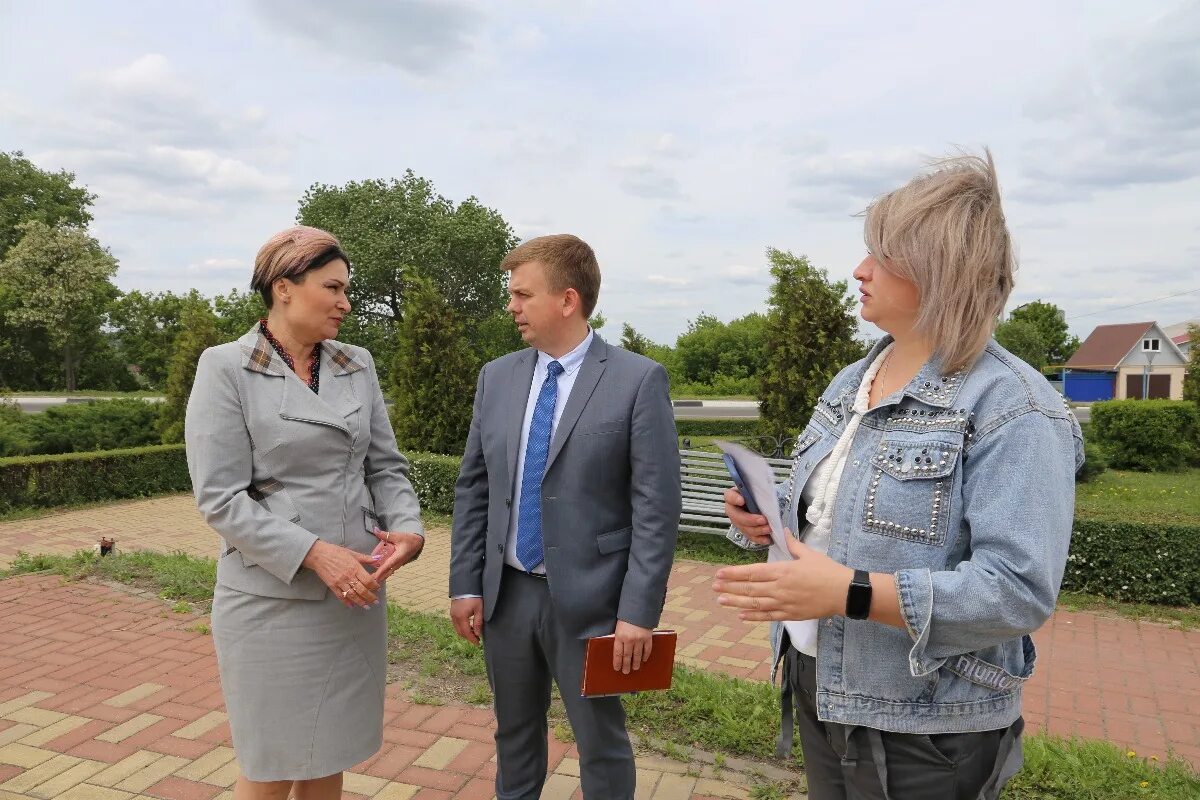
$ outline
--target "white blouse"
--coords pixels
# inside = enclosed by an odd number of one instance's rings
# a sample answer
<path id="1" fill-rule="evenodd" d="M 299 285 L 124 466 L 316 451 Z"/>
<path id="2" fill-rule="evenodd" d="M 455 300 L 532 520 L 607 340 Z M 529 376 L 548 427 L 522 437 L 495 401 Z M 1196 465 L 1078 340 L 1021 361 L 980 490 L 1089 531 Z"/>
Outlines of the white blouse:
<path id="1" fill-rule="evenodd" d="M 800 534 L 801 540 L 812 549 L 823 554 L 827 553 L 831 537 L 838 486 L 855 436 L 863 415 L 869 410 L 869 395 L 874 378 L 894 345 L 889 344 L 876 358 L 865 372 L 850 412 L 845 430 L 830 453 L 816 465 L 800 495 L 807 506 L 806 522 Z M 806 655 L 816 658 L 818 620 L 799 620 L 783 622 L 792 646 Z M 769 560 L 783 560 L 776 554 L 777 548 L 771 548 Z"/>

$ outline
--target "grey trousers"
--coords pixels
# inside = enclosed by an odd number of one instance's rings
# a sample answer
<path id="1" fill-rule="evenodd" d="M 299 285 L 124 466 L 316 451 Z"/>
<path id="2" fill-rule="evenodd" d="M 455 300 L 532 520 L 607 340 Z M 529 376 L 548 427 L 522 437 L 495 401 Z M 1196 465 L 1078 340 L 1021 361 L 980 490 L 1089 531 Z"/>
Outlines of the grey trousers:
<path id="1" fill-rule="evenodd" d="M 1019 770 L 1022 763 L 1021 734 L 1025 723 L 1019 718 L 1010 728 L 981 732 L 929 735 L 896 733 L 864 727 L 819 721 L 816 708 L 815 659 L 796 651 L 784 638 L 783 672 L 784 729 L 779 748 L 785 753 L 791 753 L 790 704 L 794 699 L 795 724 L 803 751 L 810 800 L 995 800 L 1008 779 Z"/>
<path id="2" fill-rule="evenodd" d="M 586 640 L 565 636 L 555 619 L 546 580 L 505 566 L 498 602 L 491 618 L 484 627 L 484 649 L 489 681 L 494 695 L 497 759 L 496 793 L 498 800 L 534 800 L 539 799 L 548 769 L 547 717 L 551 696 L 551 679 L 557 684 L 579 749 L 582 792 L 586 800 L 633 800 L 636 776 L 633 753 L 625 725 L 625 715 L 619 697 L 583 698 L 580 694 Z"/>

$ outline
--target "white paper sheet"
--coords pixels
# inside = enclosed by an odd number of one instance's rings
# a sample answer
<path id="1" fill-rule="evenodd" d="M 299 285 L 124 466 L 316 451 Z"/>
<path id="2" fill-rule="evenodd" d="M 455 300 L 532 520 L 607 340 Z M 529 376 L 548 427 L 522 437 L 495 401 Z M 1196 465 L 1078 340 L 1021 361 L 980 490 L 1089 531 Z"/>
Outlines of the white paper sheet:
<path id="1" fill-rule="evenodd" d="M 739 473 L 760 510 L 767 519 L 771 529 L 772 543 L 769 550 L 769 561 L 791 561 L 793 557 L 788 549 L 775 488 L 776 484 L 774 474 L 770 466 L 761 455 L 739 444 L 717 440 L 713 444 L 733 458 Z M 791 646 L 810 655 L 815 654 L 819 629 L 817 620 L 794 620 L 785 622 Z"/>
<path id="2" fill-rule="evenodd" d="M 747 490 L 770 526 L 772 542 L 771 547 L 771 560 L 793 560 L 787 545 L 776 490 L 776 479 L 771 467 L 760 454 L 740 444 L 716 439 L 713 443 L 721 450 L 732 457 Z"/>

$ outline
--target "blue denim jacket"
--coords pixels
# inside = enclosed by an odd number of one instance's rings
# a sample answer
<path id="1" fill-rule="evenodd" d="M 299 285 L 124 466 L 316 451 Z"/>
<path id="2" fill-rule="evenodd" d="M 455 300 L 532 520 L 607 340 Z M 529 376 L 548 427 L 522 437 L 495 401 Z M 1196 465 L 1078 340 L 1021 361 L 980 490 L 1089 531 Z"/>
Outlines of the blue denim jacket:
<path id="1" fill-rule="evenodd" d="M 852 568 L 895 574 L 905 629 L 838 616 L 819 621 L 817 668 L 817 707 L 820 720 L 897 732 L 927 734 L 991 730 L 1007 727 L 1020 715 L 1022 686 L 1033 674 L 1035 651 L 1030 635 L 1053 612 L 1066 560 L 1073 522 L 1075 472 L 1084 460 L 1080 426 L 1062 398 L 1039 373 L 992 341 L 970 370 L 947 375 L 931 360 L 901 392 L 865 414 L 854 439 L 838 489 L 829 557 Z M 791 478 L 778 487 L 784 522 L 794 531 L 802 530 L 802 489 L 819 462 L 830 453 L 844 429 L 865 369 L 892 339 L 884 337 L 866 358 L 842 370 L 829 385 L 795 446 Z M 775 622 L 770 633 L 777 665 L 784 626 Z M 750 543 L 734 528 L 729 537 L 744 547 Z"/>

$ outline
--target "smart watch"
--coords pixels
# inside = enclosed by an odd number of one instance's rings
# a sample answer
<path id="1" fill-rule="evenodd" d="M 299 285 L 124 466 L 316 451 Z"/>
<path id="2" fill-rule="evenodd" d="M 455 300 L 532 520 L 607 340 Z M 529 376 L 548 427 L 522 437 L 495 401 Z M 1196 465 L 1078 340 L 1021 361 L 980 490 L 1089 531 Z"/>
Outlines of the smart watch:
<path id="1" fill-rule="evenodd" d="M 863 620 L 868 618 L 871 609 L 872 591 L 873 591 L 869 572 L 862 570 L 855 570 L 854 575 L 849 585 L 846 604 L 846 617 L 852 619 Z"/>

